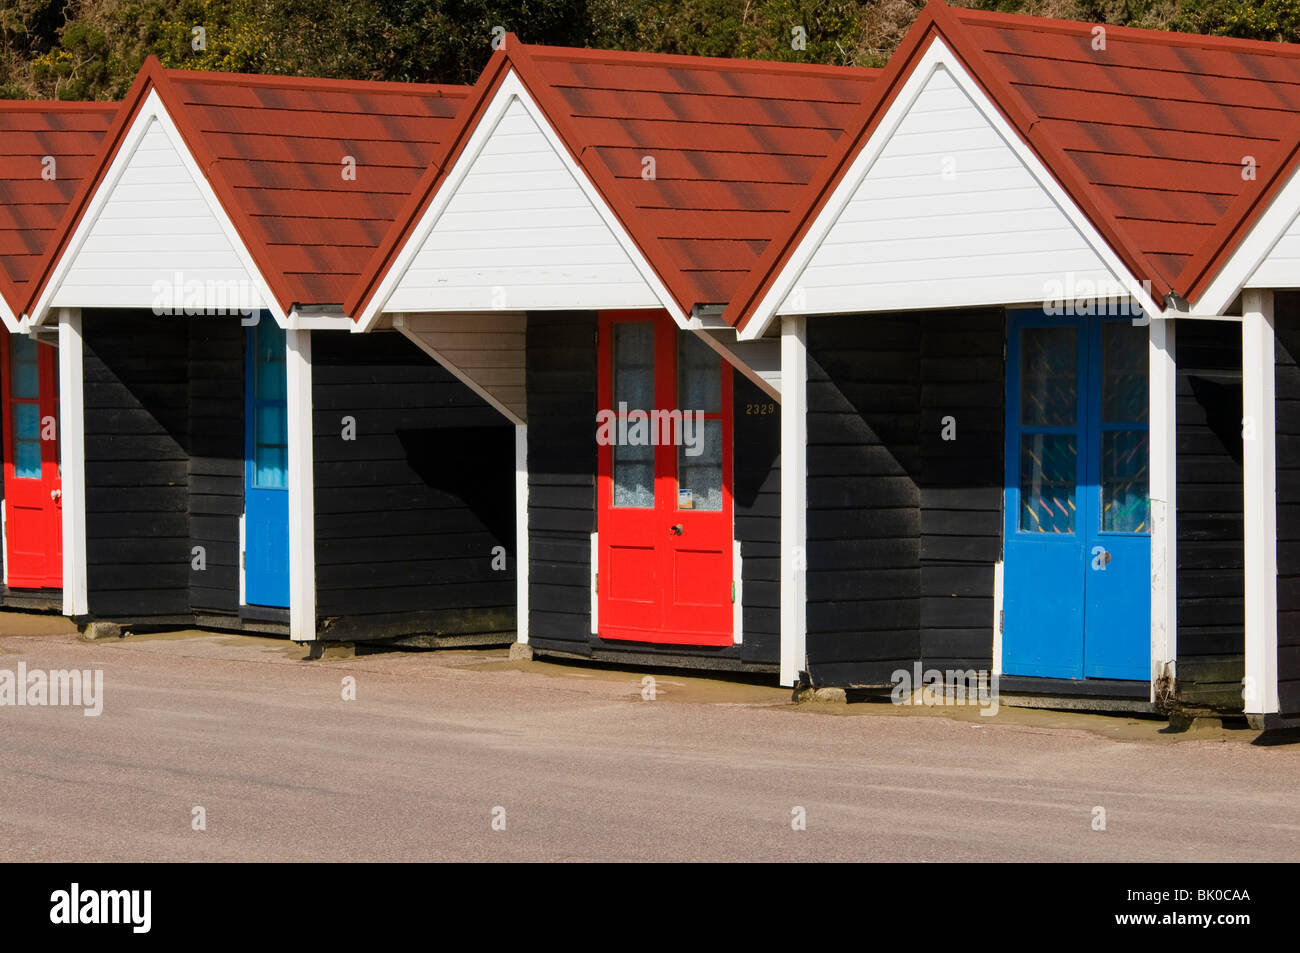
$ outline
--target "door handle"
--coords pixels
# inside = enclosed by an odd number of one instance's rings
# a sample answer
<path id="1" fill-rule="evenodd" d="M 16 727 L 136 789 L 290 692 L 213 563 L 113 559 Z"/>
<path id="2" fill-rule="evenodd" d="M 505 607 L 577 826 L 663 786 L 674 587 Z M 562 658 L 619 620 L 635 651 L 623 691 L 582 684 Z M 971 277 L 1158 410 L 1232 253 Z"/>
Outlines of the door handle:
<path id="1" fill-rule="evenodd" d="M 670 527 L 670 533 L 675 536 L 681 536 L 684 531 L 683 525 L 679 523 L 674 525 Z"/>
<path id="2" fill-rule="evenodd" d="M 52 500 L 57 501 L 61 499 L 61 489 L 56 489 L 51 491 L 50 496 Z"/>
<path id="3" fill-rule="evenodd" d="M 1112 558 L 1112 553 L 1102 546 L 1098 545 L 1091 550 L 1092 558 L 1091 566 L 1094 571 L 1105 571 Z"/>

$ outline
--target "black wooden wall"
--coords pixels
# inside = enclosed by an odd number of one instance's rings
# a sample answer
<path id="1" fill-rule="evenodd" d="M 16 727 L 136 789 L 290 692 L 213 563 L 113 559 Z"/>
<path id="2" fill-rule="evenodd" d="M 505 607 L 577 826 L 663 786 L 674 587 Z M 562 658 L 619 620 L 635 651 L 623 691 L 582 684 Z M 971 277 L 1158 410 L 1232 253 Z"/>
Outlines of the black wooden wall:
<path id="1" fill-rule="evenodd" d="M 1177 691 L 1181 703 L 1241 710 L 1244 667 L 1244 582 L 1242 450 L 1241 328 L 1237 322 L 1179 321 L 1176 327 L 1177 400 L 1176 404 Z"/>
<path id="2" fill-rule="evenodd" d="M 233 615 L 238 613 L 239 561 L 239 519 L 243 509 L 244 471 L 244 329 L 236 320 L 189 318 L 188 390 L 189 412 L 188 476 L 191 554 L 194 546 L 203 546 L 205 566 L 200 570 L 191 555 L 189 583 L 192 609 Z"/>
<path id="3" fill-rule="evenodd" d="M 320 637 L 333 639 L 496 634 L 512 642 L 515 628 L 514 427 L 502 415 L 398 332 L 363 335 L 314 331 L 312 344 L 317 604 Z M 493 549 L 500 546 L 508 553 L 505 570 L 493 569 Z M 343 439 L 347 417 L 355 422 L 355 440 Z"/>
<path id="4" fill-rule="evenodd" d="M 929 666 L 991 667 L 993 608 L 993 568 L 1001 551 L 1003 317 L 1000 310 L 811 318 L 808 323 L 809 382 L 808 386 L 807 643 L 809 673 L 814 684 L 884 685 L 894 671 L 918 660 Z M 944 417 L 952 417 L 957 439 L 943 441 Z"/>
<path id="5" fill-rule="evenodd" d="M 1300 294 L 1277 294 L 1275 308 L 1276 350 L 1275 354 L 1277 531 L 1278 589 L 1278 689 L 1280 711 L 1285 714 L 1300 713 Z"/>
<path id="6" fill-rule="evenodd" d="M 84 317 L 84 349 L 88 602 L 91 616 L 123 621 L 153 618 L 185 618 L 197 608 L 235 612 L 239 581 L 232 547 L 237 548 L 239 508 L 229 506 L 230 482 L 217 479 L 242 458 L 242 408 L 237 397 L 232 406 L 229 393 L 242 394 L 242 331 L 236 319 L 180 319 L 133 312 L 87 311 Z M 209 569 L 192 571 L 192 548 L 205 546 Z M 234 425 L 221 416 L 235 409 Z"/>
<path id="7" fill-rule="evenodd" d="M 590 534 L 596 531 L 596 445 L 594 437 L 596 406 L 596 315 L 585 312 L 537 312 L 528 314 L 526 380 L 529 424 L 528 473 L 529 579 L 529 642 L 537 648 L 590 655 Z"/>
<path id="8" fill-rule="evenodd" d="M 735 535 L 741 550 L 742 641 L 740 655 L 743 662 L 779 664 L 780 654 L 780 404 L 738 371 L 732 371 L 734 416 L 733 497 Z"/>

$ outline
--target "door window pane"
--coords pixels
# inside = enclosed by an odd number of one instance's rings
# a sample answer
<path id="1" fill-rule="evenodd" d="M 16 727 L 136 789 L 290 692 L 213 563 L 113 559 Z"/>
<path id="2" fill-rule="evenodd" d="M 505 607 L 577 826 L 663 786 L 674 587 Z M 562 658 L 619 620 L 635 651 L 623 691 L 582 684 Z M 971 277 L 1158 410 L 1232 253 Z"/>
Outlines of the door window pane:
<path id="1" fill-rule="evenodd" d="M 1146 422 L 1148 418 L 1148 328 L 1134 326 L 1130 323 L 1106 322 L 1102 328 L 1103 352 L 1102 383 L 1102 423 L 1125 423 Z"/>
<path id="2" fill-rule="evenodd" d="M 287 489 L 287 419 L 286 404 L 287 380 L 284 331 L 271 321 L 264 320 L 257 326 L 254 337 L 257 348 L 254 358 L 254 377 L 255 405 L 253 409 L 254 447 L 254 487 L 268 489 Z"/>
<path id="3" fill-rule="evenodd" d="M 718 419 L 705 419 L 702 435 L 696 434 L 696 447 L 688 447 L 685 440 L 678 449 L 678 477 L 679 483 L 678 508 L 705 511 L 722 511 L 722 421 Z M 701 452 L 694 457 L 687 454 L 688 449 L 697 449 Z"/>
<path id="4" fill-rule="evenodd" d="M 1078 345 L 1076 328 L 1071 327 L 1053 328 L 1027 328 L 1022 332 L 1021 375 L 1021 424 L 1027 426 L 1075 426 L 1077 410 L 1077 367 Z"/>
<path id="5" fill-rule="evenodd" d="M 1102 506 L 1101 530 L 1106 532 L 1149 533 L 1148 436 L 1147 431 L 1131 430 L 1112 430 L 1101 433 L 1101 475 Z"/>
<path id="6" fill-rule="evenodd" d="M 12 397 L 23 399 L 37 399 L 39 395 L 39 379 L 36 341 L 24 335 L 11 335 L 10 340 L 11 347 L 10 392 Z"/>
<path id="7" fill-rule="evenodd" d="M 613 325 L 613 412 L 617 414 L 633 410 L 650 411 L 654 406 L 654 362 L 655 330 L 653 322 L 620 322 Z M 619 444 L 616 437 L 613 453 L 613 505 L 617 507 L 652 508 L 654 504 L 655 446 Z M 643 426 L 649 435 L 649 421 Z"/>
<path id="8" fill-rule="evenodd" d="M 614 445 L 613 452 L 614 507 L 652 508 L 654 504 L 654 446 Z"/>
<path id="9" fill-rule="evenodd" d="M 626 403 L 628 409 L 651 410 L 654 404 L 654 348 L 655 330 L 652 322 L 620 322 L 613 325 L 614 341 L 614 411 L 618 412 L 620 403 Z"/>
<path id="10" fill-rule="evenodd" d="M 683 410 L 699 410 L 709 414 L 719 413 L 721 406 L 721 358 L 716 352 L 692 333 L 679 333 L 678 380 L 678 407 Z"/>
<path id="11" fill-rule="evenodd" d="M 15 477 L 27 479 L 39 479 L 41 474 L 40 408 L 35 404 L 15 404 L 12 406 L 15 458 Z"/>
<path id="12" fill-rule="evenodd" d="M 1075 522 L 1075 484 L 1077 469 L 1077 441 L 1073 434 L 1022 434 L 1020 440 L 1020 504 L 1019 527 L 1022 532 L 1051 533 L 1073 533 Z"/>

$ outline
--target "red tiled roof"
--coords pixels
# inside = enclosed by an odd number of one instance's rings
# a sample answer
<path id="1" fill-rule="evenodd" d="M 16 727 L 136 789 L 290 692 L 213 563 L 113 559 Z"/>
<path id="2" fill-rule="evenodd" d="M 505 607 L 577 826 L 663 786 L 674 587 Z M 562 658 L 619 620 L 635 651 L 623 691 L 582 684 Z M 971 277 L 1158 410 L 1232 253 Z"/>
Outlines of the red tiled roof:
<path id="1" fill-rule="evenodd" d="M 94 156 L 118 108 L 118 104 L 20 101 L 0 101 L 0 293 L 14 314 L 20 316 L 33 278 L 38 273 L 40 260 L 57 238 L 60 219 L 85 179 L 92 173 Z M 44 178 L 46 156 L 54 158 L 53 179 Z"/>
<path id="2" fill-rule="evenodd" d="M 1207 284 L 1294 163 L 1300 138 L 1300 46 L 1106 26 L 1104 50 L 1093 50 L 1093 24 L 949 8 L 931 0 L 887 68 L 878 100 L 862 112 L 853 136 L 805 196 L 805 213 L 771 250 L 726 311 L 731 322 L 742 327 L 856 155 L 882 119 L 914 63 L 936 37 L 946 43 L 1138 279 L 1150 281 L 1157 301 L 1171 291 L 1190 299 Z M 1243 159 L 1255 159 L 1255 179 L 1243 177 Z"/>
<path id="3" fill-rule="evenodd" d="M 806 185 L 843 136 L 879 74 L 879 70 L 528 46 L 511 36 L 489 64 L 475 89 L 474 103 L 461 118 L 453 146 L 427 175 L 346 305 L 348 314 L 359 314 L 435 194 L 504 77 L 513 69 L 684 312 L 689 313 L 695 304 L 725 303 L 796 208 Z M 642 178 L 644 155 L 655 158 L 655 178 Z"/>
<path id="4" fill-rule="evenodd" d="M 152 57 L 142 70 L 98 158 L 95 182 L 82 192 L 61 238 L 65 244 L 150 90 L 156 91 L 284 310 L 296 305 L 338 305 L 439 149 L 469 91 L 469 87 L 298 78 L 165 70 Z M 343 178 L 343 157 L 355 158 L 355 179 Z M 44 262 L 47 277 L 58 257 L 54 252 Z"/>

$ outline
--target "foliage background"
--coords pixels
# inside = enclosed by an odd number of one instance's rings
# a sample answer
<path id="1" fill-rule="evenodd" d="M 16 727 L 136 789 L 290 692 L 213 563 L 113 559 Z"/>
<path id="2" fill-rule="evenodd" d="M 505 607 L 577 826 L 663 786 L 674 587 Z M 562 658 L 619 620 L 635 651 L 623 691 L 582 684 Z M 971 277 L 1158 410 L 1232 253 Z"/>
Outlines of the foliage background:
<path id="1" fill-rule="evenodd" d="M 432 82 L 472 82 L 488 57 L 493 27 L 501 25 L 529 42 L 589 47 L 876 66 L 883 64 L 923 7 L 923 0 L 0 0 L 0 98 L 117 99 L 128 89 L 146 55 L 156 54 L 166 66 L 195 69 Z M 1112 24 L 1300 42 L 1300 0 L 948 0 L 961 5 Z M 808 42 L 801 52 L 790 47 L 793 27 L 804 26 Z M 192 50 L 192 29 L 199 24 L 206 30 L 206 50 Z"/>

